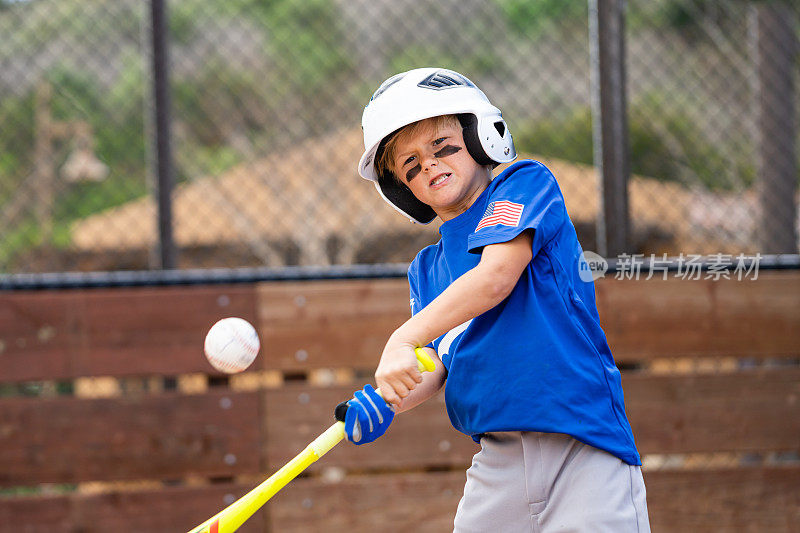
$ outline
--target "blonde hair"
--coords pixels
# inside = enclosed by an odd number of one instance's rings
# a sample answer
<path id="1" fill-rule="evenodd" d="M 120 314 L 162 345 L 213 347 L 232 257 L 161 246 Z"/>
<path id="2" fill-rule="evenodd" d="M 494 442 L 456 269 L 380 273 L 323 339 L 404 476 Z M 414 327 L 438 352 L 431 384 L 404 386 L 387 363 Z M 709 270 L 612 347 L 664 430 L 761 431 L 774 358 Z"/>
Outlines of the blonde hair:
<path id="1" fill-rule="evenodd" d="M 437 116 L 420 120 L 407 125 L 390 135 L 386 141 L 382 152 L 379 156 L 376 162 L 376 169 L 379 176 L 389 171 L 399 183 L 404 183 L 398 176 L 394 168 L 394 161 L 398 142 L 407 140 L 421 134 L 439 130 L 448 126 L 455 126 L 460 127 L 460 122 L 457 116 L 451 114 Z"/>

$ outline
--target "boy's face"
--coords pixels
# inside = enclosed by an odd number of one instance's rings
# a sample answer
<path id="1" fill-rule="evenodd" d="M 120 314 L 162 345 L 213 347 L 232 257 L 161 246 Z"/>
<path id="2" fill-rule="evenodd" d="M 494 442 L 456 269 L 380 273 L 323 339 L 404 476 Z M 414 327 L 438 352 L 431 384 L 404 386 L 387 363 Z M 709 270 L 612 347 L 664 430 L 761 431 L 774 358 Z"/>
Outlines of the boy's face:
<path id="1" fill-rule="evenodd" d="M 450 220 L 467 210 L 488 185 L 491 175 L 488 168 L 480 165 L 470 156 L 464 143 L 462 130 L 459 124 L 447 124 L 438 127 L 422 128 L 415 136 L 402 136 L 398 138 L 393 163 L 396 174 L 401 181 L 406 184 L 417 199 L 433 208 L 442 220 Z"/>

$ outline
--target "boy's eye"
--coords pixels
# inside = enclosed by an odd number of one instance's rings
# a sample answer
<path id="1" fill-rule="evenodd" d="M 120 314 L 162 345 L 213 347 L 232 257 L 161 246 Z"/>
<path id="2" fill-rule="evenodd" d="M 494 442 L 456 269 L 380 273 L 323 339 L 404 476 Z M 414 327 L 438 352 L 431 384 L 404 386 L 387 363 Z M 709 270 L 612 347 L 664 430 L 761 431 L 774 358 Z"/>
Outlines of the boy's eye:
<path id="1" fill-rule="evenodd" d="M 415 158 L 415 156 L 410 156 L 409 158 L 405 160 L 402 166 L 404 167 L 412 162 Z"/>
<path id="2" fill-rule="evenodd" d="M 440 144 L 447 138 L 445 137 L 441 137 L 436 139 L 435 139 L 432 144 L 435 146 Z"/>

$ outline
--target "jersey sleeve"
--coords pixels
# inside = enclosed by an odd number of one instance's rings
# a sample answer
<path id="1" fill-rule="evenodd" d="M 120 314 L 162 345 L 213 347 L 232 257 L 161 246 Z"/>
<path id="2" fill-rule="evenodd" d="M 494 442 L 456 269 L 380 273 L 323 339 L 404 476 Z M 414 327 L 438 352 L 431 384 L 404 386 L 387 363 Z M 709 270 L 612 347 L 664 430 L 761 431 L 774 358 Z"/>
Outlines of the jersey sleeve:
<path id="1" fill-rule="evenodd" d="M 415 315 L 420 309 L 419 302 L 419 298 L 415 284 L 413 280 L 410 271 L 408 276 L 409 284 L 409 291 L 410 301 L 409 299 L 411 316 Z"/>
<path id="2" fill-rule="evenodd" d="M 532 247 L 534 256 L 555 235 L 557 231 L 568 219 L 563 197 L 554 176 L 543 164 L 531 160 L 519 166 L 514 172 L 494 178 L 501 181 L 497 183 L 489 198 L 485 212 L 468 238 L 468 251 L 478 254 L 484 246 L 510 241 L 525 230 L 534 230 Z"/>
<path id="3" fill-rule="evenodd" d="M 423 309 L 426 304 L 422 302 L 420 297 L 421 291 L 419 285 L 419 279 L 417 273 L 419 266 L 419 255 L 410 265 L 407 274 L 409 285 L 410 307 L 412 317 L 413 316 Z M 426 345 L 431 348 L 434 348 L 434 341 Z"/>
<path id="4" fill-rule="evenodd" d="M 416 257 L 409 266 L 407 274 L 409 285 L 409 294 L 410 298 L 409 300 L 411 315 L 412 316 L 418 313 L 423 307 L 420 301 L 420 294 L 417 274 L 416 272 L 418 268 L 418 261 Z"/>

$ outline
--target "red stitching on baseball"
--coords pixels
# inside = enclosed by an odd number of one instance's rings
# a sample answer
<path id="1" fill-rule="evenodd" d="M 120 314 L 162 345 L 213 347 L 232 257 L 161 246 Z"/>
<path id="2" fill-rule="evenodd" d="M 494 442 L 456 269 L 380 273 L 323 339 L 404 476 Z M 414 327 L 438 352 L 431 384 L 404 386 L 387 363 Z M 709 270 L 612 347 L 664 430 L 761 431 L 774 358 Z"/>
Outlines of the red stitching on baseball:
<path id="1" fill-rule="evenodd" d="M 255 346 L 249 343 L 248 340 L 241 336 L 235 328 L 233 331 L 234 337 L 236 337 L 248 353 L 256 355 L 258 350 Z"/>

